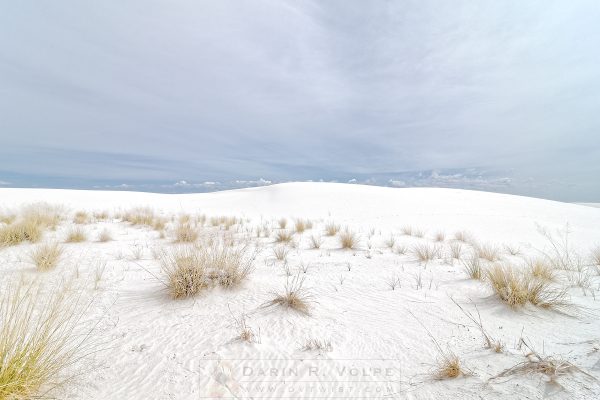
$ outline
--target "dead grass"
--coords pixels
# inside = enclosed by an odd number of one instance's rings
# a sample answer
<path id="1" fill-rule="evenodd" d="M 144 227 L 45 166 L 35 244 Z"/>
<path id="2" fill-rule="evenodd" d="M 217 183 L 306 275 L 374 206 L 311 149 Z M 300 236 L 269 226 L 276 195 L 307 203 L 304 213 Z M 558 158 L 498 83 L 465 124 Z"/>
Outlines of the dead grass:
<path id="1" fill-rule="evenodd" d="M 325 352 L 329 352 L 333 351 L 333 347 L 331 341 L 327 340 L 312 338 L 308 338 L 305 342 L 301 348 L 301 351 L 312 351 Z"/>
<path id="2" fill-rule="evenodd" d="M 471 279 L 480 280 L 484 279 L 484 270 L 481 264 L 480 260 L 477 256 L 473 256 L 463 261 L 463 268 L 467 274 Z"/>
<path id="3" fill-rule="evenodd" d="M 484 327 L 477 305 L 474 302 L 473 305 L 477 313 L 477 318 L 470 312 L 466 310 L 458 303 L 453 299 L 455 298 L 450 297 L 454 304 L 459 308 L 461 312 L 471 320 L 477 327 L 480 331 L 484 339 L 485 348 L 490 349 L 497 353 L 502 353 L 504 350 L 504 344 L 501 340 L 497 339 L 490 335 Z"/>
<path id="4" fill-rule="evenodd" d="M 600 246 L 598 246 L 592 250 L 591 253 L 591 257 L 593 265 L 600 267 Z"/>
<path id="5" fill-rule="evenodd" d="M 335 236 L 340 230 L 340 225 L 337 224 L 333 222 L 328 222 L 325 226 L 326 237 L 327 236 Z"/>
<path id="6" fill-rule="evenodd" d="M 175 229 L 175 241 L 181 243 L 192 243 L 197 240 L 199 235 L 197 229 L 189 223 L 179 223 Z"/>
<path id="7" fill-rule="evenodd" d="M 0 247 L 14 246 L 26 241 L 33 243 L 38 242 L 41 238 L 43 234 L 42 227 L 34 221 L 28 221 L 23 221 L 15 222 L 10 225 L 0 227 Z"/>
<path id="8" fill-rule="evenodd" d="M 442 242 L 444 241 L 446 236 L 444 232 L 439 231 L 434 234 L 434 241 L 437 242 Z"/>
<path id="9" fill-rule="evenodd" d="M 90 222 L 90 215 L 85 211 L 77 211 L 74 216 L 73 221 L 76 224 L 86 224 Z"/>
<path id="10" fill-rule="evenodd" d="M 566 290 L 553 285 L 548 281 L 537 279 L 528 272 L 516 268 L 510 265 L 504 265 L 496 264 L 486 272 L 486 278 L 497 297 L 512 308 L 521 307 L 529 303 L 538 307 L 564 311 L 572 306 L 567 299 L 567 294 Z"/>
<path id="11" fill-rule="evenodd" d="M 180 247 L 163 252 L 160 256 L 163 273 L 166 277 L 164 283 L 173 299 L 182 299 L 194 296 L 206 289 L 216 285 L 226 288 L 236 287 L 246 279 L 252 271 L 252 266 L 254 255 L 249 254 L 248 246 L 244 244 L 230 244 L 226 237 L 220 236 L 204 243 L 191 246 Z"/>
<path id="12" fill-rule="evenodd" d="M 519 246 L 515 245 L 504 245 L 504 248 L 507 254 L 514 256 L 517 256 L 521 254 L 521 249 Z"/>
<path id="13" fill-rule="evenodd" d="M 287 230 L 280 230 L 275 233 L 275 242 L 280 243 L 288 243 L 292 241 L 293 237 L 293 233 Z"/>
<path id="14" fill-rule="evenodd" d="M 0 223 L 4 224 L 9 225 L 16 219 L 16 215 L 12 213 L 0 213 Z"/>
<path id="15" fill-rule="evenodd" d="M 474 248 L 476 254 L 479 258 L 484 259 L 490 262 L 500 261 L 501 257 L 500 256 L 500 251 L 499 247 L 491 244 L 478 244 L 474 246 Z"/>
<path id="16" fill-rule="evenodd" d="M 393 249 L 396 243 L 396 238 L 392 235 L 390 235 L 390 236 L 384 243 L 385 246 L 390 249 Z"/>
<path id="17" fill-rule="evenodd" d="M 63 248 L 57 243 L 49 243 L 40 245 L 31 251 L 29 256 L 32 261 L 35 265 L 38 271 L 48 271 L 55 268 L 62 256 L 63 252 Z"/>
<path id="18" fill-rule="evenodd" d="M 426 264 L 434 259 L 439 256 L 440 250 L 439 246 L 426 243 L 421 243 L 413 246 L 411 251 L 416 260 L 422 263 Z"/>
<path id="19" fill-rule="evenodd" d="M 556 281 L 556 272 L 551 264 L 550 264 L 543 258 L 539 258 L 528 259 L 527 264 L 531 275 L 536 278 L 548 281 Z"/>
<path id="20" fill-rule="evenodd" d="M 73 227 L 67 232 L 67 236 L 65 240 L 65 242 L 70 243 L 78 243 L 83 242 L 87 240 L 87 236 L 85 231 L 83 228 L 79 227 Z"/>
<path id="21" fill-rule="evenodd" d="M 310 315 L 311 304 L 312 295 L 303 287 L 304 279 L 297 276 L 290 280 L 288 277 L 284 290 L 281 292 L 272 292 L 273 299 L 264 304 L 264 307 L 277 306 L 292 310 L 304 315 Z"/>
<path id="22" fill-rule="evenodd" d="M 322 246 L 323 242 L 323 240 L 321 236 L 319 235 L 312 235 L 309 240 L 310 240 L 309 245 L 311 249 L 318 249 Z"/>
<path id="23" fill-rule="evenodd" d="M 278 221 L 278 225 L 280 229 L 285 229 L 287 225 L 287 219 L 285 218 L 280 218 Z"/>
<path id="24" fill-rule="evenodd" d="M 342 249 L 355 249 L 358 247 L 359 241 L 358 235 L 354 232 L 349 230 L 350 229 L 345 229 L 344 231 L 340 232 L 339 237 L 340 244 Z"/>
<path id="25" fill-rule="evenodd" d="M 0 291 L 0 399 L 21 400 L 35 398 L 50 398 L 52 393 L 65 385 L 74 377 L 69 374 L 90 352 L 90 331 L 83 332 L 81 302 L 68 290 L 52 290 L 48 296 L 40 296 L 41 287 L 36 284 L 23 284 L 22 282 Z"/>
<path id="26" fill-rule="evenodd" d="M 307 219 L 299 219 L 295 220 L 295 231 L 298 233 L 302 233 L 306 230 L 312 228 L 312 221 L 311 221 Z"/>
<path id="27" fill-rule="evenodd" d="M 450 350 L 440 350 L 437 360 L 437 364 L 432 373 L 433 377 L 438 380 L 453 379 L 466 374 L 465 373 L 461 365 L 461 360 L 455 353 Z"/>
<path id="28" fill-rule="evenodd" d="M 129 210 L 122 215 L 122 220 L 130 223 L 135 226 L 137 225 L 152 226 L 155 219 L 155 215 L 154 210 L 148 207 L 137 207 Z"/>
<path id="29" fill-rule="evenodd" d="M 460 260 L 462 257 L 463 249 L 463 245 L 461 242 L 455 241 L 456 242 L 451 242 L 449 246 L 450 251 L 450 255 L 453 259 Z"/>
<path id="30" fill-rule="evenodd" d="M 470 243 L 472 240 L 472 235 L 465 231 L 458 231 L 454 233 L 454 239 L 460 242 L 466 243 Z"/>
<path id="31" fill-rule="evenodd" d="M 273 254 L 278 261 L 284 261 L 286 260 L 290 250 L 287 247 L 283 246 L 277 246 L 273 248 Z"/>
<path id="32" fill-rule="evenodd" d="M 104 228 L 100 233 L 98 239 L 99 242 L 106 242 L 111 241 L 113 240 L 111 232 L 106 228 Z"/>

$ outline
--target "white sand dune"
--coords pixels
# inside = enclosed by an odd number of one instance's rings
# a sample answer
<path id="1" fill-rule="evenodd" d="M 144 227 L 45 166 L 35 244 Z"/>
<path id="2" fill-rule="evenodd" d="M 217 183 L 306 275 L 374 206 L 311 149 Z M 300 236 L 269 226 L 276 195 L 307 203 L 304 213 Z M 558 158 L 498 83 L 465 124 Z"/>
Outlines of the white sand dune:
<path id="1" fill-rule="evenodd" d="M 524 197 L 464 190 L 424 188 L 402 189 L 327 183 L 292 183 L 212 193 L 176 195 L 124 192 L 38 189 L 0 189 L 0 212 L 39 202 L 64 205 L 72 212 L 80 210 L 118 212 L 138 206 L 150 207 L 166 217 L 187 214 L 244 216 L 244 225 L 231 228 L 239 235 L 266 224 L 275 232 L 278 218 L 311 218 L 314 227 L 294 237 L 298 247 L 290 250 L 286 265 L 272 258 L 273 237 L 252 238 L 258 253 L 253 274 L 239 289 L 211 289 L 191 300 L 170 300 L 160 281 L 160 266 L 152 252 L 172 245 L 172 223 L 168 224 L 164 240 L 153 229 L 130 226 L 116 218 L 84 225 L 91 241 L 66 245 L 65 261 L 41 278 L 50 280 L 70 276 L 76 266 L 83 286 L 100 259 L 108 265 L 97 290 L 93 290 L 95 300 L 88 316 L 102 320 L 95 336 L 109 344 L 93 358 L 96 368 L 77 379 L 77 384 L 67 389 L 70 398 L 100 399 L 301 398 L 402 398 L 492 399 L 533 398 L 591 399 L 600 397 L 600 320 L 598 316 L 600 280 L 587 257 L 592 247 L 600 243 L 600 208 Z M 453 233 L 467 230 L 480 243 L 521 248 L 521 255 L 502 254 L 503 260 L 524 267 L 524 259 L 550 250 L 548 240 L 537 231 L 542 227 L 554 233 L 568 226 L 570 242 L 589 267 L 589 286 L 573 285 L 568 272 L 560 281 L 579 311 L 573 316 L 529 306 L 514 311 L 494 297 L 485 283 L 468 279 L 460 262 L 447 256 Z M 564 357 L 586 373 L 575 371 L 550 382 L 540 374 L 521 375 L 489 381 L 492 376 L 526 359 L 518 344 L 521 336 L 544 354 Z M 286 271 L 301 276 L 314 298 L 310 317 L 273 307 L 262 307 L 286 282 Z M 0 279 L 7 281 L 21 275 L 39 276 L 25 256 L 33 244 L 0 248 Z M 430 373 L 439 356 L 426 330 L 444 347 L 459 355 L 470 375 L 448 380 L 433 380 Z M 326 222 L 333 221 L 358 233 L 361 240 L 357 250 L 341 250 L 337 237 L 324 237 L 321 249 L 308 249 L 309 236 L 323 233 Z M 487 331 L 505 343 L 505 353 L 498 354 L 484 348 L 480 332 L 451 301 L 450 296 L 473 312 L 476 303 Z M 409 249 L 418 244 L 432 244 L 436 232 L 445 232 L 445 240 L 437 244 L 445 255 L 424 265 L 416 260 Z M 236 335 L 235 320 L 243 314 L 260 337 L 259 343 L 231 342 Z M 331 342 L 332 351 L 303 351 L 301 347 L 309 337 Z M 72 222 L 65 222 L 55 231 L 46 232 L 44 241 L 62 241 Z M 386 247 L 385 241 L 391 236 L 409 251 L 403 255 Z M 110 229 L 115 240 L 104 244 L 93 241 L 102 229 Z M 424 238 L 402 235 L 405 225 L 424 231 Z M 392 368 L 394 377 L 378 376 L 374 368 Z M 387 284 L 393 275 L 401 283 L 393 291 Z M 142 249 L 140 260 L 132 260 L 134 249 Z M 298 375 L 282 377 L 284 370 L 294 370 Z M 350 366 L 362 370 L 358 376 L 350 372 Z M 201 227 L 206 232 L 216 232 L 219 228 Z"/>

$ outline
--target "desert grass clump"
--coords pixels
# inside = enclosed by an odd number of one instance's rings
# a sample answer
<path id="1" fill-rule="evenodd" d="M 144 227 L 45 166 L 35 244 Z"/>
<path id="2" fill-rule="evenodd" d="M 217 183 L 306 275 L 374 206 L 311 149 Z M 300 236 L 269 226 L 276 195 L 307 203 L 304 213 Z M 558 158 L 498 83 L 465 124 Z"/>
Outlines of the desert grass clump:
<path id="1" fill-rule="evenodd" d="M 463 267 L 468 276 L 472 279 L 479 280 L 483 280 L 484 276 L 484 270 L 481 264 L 480 259 L 476 256 L 472 256 L 462 262 L 463 263 Z"/>
<path id="2" fill-rule="evenodd" d="M 494 245 L 488 244 L 476 244 L 474 248 L 476 255 L 480 258 L 486 260 L 490 262 L 496 262 L 500 260 L 500 251 L 498 247 Z"/>
<path id="3" fill-rule="evenodd" d="M 296 219 L 295 222 L 294 228 L 297 233 L 302 233 L 306 230 L 308 229 L 312 229 L 312 223 L 313 222 L 308 219 Z"/>
<path id="4" fill-rule="evenodd" d="M 137 207 L 129 210 L 125 212 L 122 216 L 122 220 L 130 223 L 135 226 L 139 225 L 148 226 L 152 226 L 155 219 L 155 215 L 154 210 L 148 207 Z"/>
<path id="5" fill-rule="evenodd" d="M 253 343 L 257 341 L 257 336 L 254 331 L 247 323 L 246 319 L 246 315 L 242 314 L 239 319 L 234 317 L 236 328 L 238 332 L 237 336 L 232 341 L 239 341 L 249 343 Z"/>
<path id="6" fill-rule="evenodd" d="M 536 278 L 548 281 L 556 281 L 556 273 L 552 265 L 547 262 L 544 258 L 534 258 L 528 260 L 527 263 L 531 275 Z"/>
<path id="7" fill-rule="evenodd" d="M 391 236 L 387 239 L 386 239 L 384 243 L 385 247 L 390 248 L 388 249 L 393 249 L 396 243 L 396 239 L 393 235 L 389 235 Z"/>
<path id="8" fill-rule="evenodd" d="M 198 238 L 198 230 L 189 223 L 179 223 L 175 229 L 175 241 L 181 243 L 191 243 L 195 242 Z"/>
<path id="9" fill-rule="evenodd" d="M 101 211 L 97 211 L 93 213 L 93 216 L 96 221 L 104 221 L 109 219 L 109 212 L 105 210 Z"/>
<path id="10" fill-rule="evenodd" d="M 106 228 L 104 228 L 100 233 L 98 237 L 98 242 L 100 242 L 104 243 L 113 240 L 111 232 Z"/>
<path id="11" fill-rule="evenodd" d="M 519 246 L 515 245 L 505 244 L 504 247 L 504 251 L 505 249 L 506 253 L 512 256 L 517 256 L 521 254 L 521 249 Z"/>
<path id="12" fill-rule="evenodd" d="M 445 239 L 445 233 L 441 231 L 434 233 L 434 241 L 437 242 L 443 242 Z"/>
<path id="13" fill-rule="evenodd" d="M 439 246 L 426 243 L 421 243 L 413 246 L 412 249 L 412 253 L 416 260 L 422 263 L 426 264 L 434 259 L 439 256 L 440 250 Z"/>
<path id="14" fill-rule="evenodd" d="M 303 287 L 304 279 L 298 275 L 292 279 L 287 279 L 285 287 L 282 292 L 272 292 L 273 299 L 266 303 L 265 303 L 264 307 L 268 307 L 277 305 L 286 309 L 290 309 L 304 315 L 310 315 L 310 312 L 312 300 L 312 296 L 308 290 Z"/>
<path id="15" fill-rule="evenodd" d="M 21 221 L 15 222 L 10 225 L 0 227 L 0 247 L 14 246 L 26 241 L 33 243 L 37 242 L 42 238 L 43 233 L 42 227 L 34 221 L 28 220 Z"/>
<path id="16" fill-rule="evenodd" d="M 15 399 L 48 398 L 55 391 L 63 386 L 72 378 L 71 373 L 77 365 L 91 352 L 90 345 L 91 330 L 85 329 L 82 320 L 83 313 L 79 298 L 74 298 L 73 291 L 63 290 L 54 290 L 47 296 L 41 296 L 42 287 L 37 283 L 27 284 L 22 282 L 4 287 L 0 294 L 0 399 Z"/>
<path id="17" fill-rule="evenodd" d="M 311 249 L 318 249 L 322 246 L 323 242 L 323 240 L 321 236 L 319 235 L 312 235 L 309 239 L 309 245 Z"/>
<path id="18" fill-rule="evenodd" d="M 31 260 L 39 271 L 48 271 L 55 268 L 63 254 L 63 248 L 57 243 L 47 244 L 43 244 L 37 247 L 30 252 L 30 258 Z"/>
<path id="19" fill-rule="evenodd" d="M 333 347 L 330 340 L 319 339 L 315 338 L 310 338 L 306 340 L 300 350 L 305 352 L 312 351 L 325 352 L 329 352 L 333 351 Z"/>
<path id="20" fill-rule="evenodd" d="M 335 236 L 340 230 L 340 225 L 333 222 L 328 222 L 325 226 L 325 231 L 327 236 Z"/>
<path id="21" fill-rule="evenodd" d="M 90 219 L 90 215 L 85 211 L 77 211 L 74 216 L 73 221 L 76 224 L 85 224 L 89 223 Z"/>
<path id="22" fill-rule="evenodd" d="M 450 350 L 441 350 L 440 348 L 439 355 L 437 360 L 437 364 L 432 373 L 433 377 L 438 380 L 453 379 L 466 374 L 465 373 L 461 365 L 461 360 L 455 353 Z"/>
<path id="23" fill-rule="evenodd" d="M 285 229 L 287 225 L 287 219 L 285 218 L 280 218 L 278 221 L 278 225 L 280 229 Z"/>
<path id="24" fill-rule="evenodd" d="M 455 241 L 450 243 L 449 247 L 451 259 L 461 260 L 463 251 L 463 246 L 461 242 Z"/>
<path id="25" fill-rule="evenodd" d="M 592 265 L 596 267 L 597 271 L 600 271 L 600 270 L 597 269 L 600 267 L 600 246 L 598 246 L 591 251 L 591 255 Z"/>
<path id="26" fill-rule="evenodd" d="M 359 239 L 358 235 L 354 232 L 349 230 L 350 229 L 346 229 L 341 232 L 340 231 L 339 238 L 340 244 L 342 249 L 355 249 L 358 247 L 359 243 Z"/>
<path id="27" fill-rule="evenodd" d="M 16 215 L 12 213 L 0 213 L 0 224 L 4 224 L 9 225 L 16 219 Z"/>
<path id="28" fill-rule="evenodd" d="M 464 243 L 468 243 L 472 242 L 472 236 L 466 231 L 458 231 L 454 233 L 454 239 L 457 241 Z"/>
<path id="29" fill-rule="evenodd" d="M 175 299 L 182 299 L 194 296 L 206 289 L 213 286 L 220 286 L 226 288 L 232 288 L 242 283 L 251 274 L 254 256 L 249 254 L 248 246 L 244 244 L 231 244 L 223 237 L 218 237 L 204 243 L 177 248 L 167 251 L 163 251 L 160 256 L 163 273 L 167 277 L 163 282 L 167 288 L 171 297 Z"/>
<path id="30" fill-rule="evenodd" d="M 567 294 L 566 290 L 552 285 L 550 282 L 536 278 L 528 272 L 525 272 L 521 269 L 518 270 L 510 265 L 504 265 L 496 264 L 486 272 L 486 278 L 497 297 L 512 308 L 521 307 L 529 303 L 540 308 L 560 310 L 558 311 L 564 311 L 572 306 L 567 299 Z"/>
<path id="31" fill-rule="evenodd" d="M 277 246 L 273 248 L 273 254 L 276 260 L 280 261 L 284 261 L 286 260 L 290 250 L 287 247 L 283 246 Z"/>
<path id="32" fill-rule="evenodd" d="M 289 243 L 292 241 L 293 237 L 293 233 L 287 230 L 280 230 L 275 233 L 275 242 L 280 243 Z"/>
<path id="33" fill-rule="evenodd" d="M 70 243 L 78 243 L 83 242 L 87 240 L 87 236 L 85 230 L 79 227 L 73 227 L 67 232 L 67 236 L 65 242 Z"/>

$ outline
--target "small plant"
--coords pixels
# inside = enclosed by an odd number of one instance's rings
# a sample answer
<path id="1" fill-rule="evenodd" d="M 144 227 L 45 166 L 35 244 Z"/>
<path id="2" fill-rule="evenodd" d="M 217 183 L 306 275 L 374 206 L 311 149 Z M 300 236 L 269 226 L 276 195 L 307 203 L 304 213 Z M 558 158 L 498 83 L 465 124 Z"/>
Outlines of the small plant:
<path id="1" fill-rule="evenodd" d="M 388 287 L 392 290 L 394 290 L 398 287 L 401 287 L 401 282 L 400 277 L 394 274 L 395 275 L 391 275 L 386 279 L 386 283 Z"/>
<path id="2" fill-rule="evenodd" d="M 278 243 L 288 243 L 292 241 L 293 237 L 293 233 L 289 231 L 285 230 L 280 230 L 276 232 L 275 237 L 275 241 Z"/>
<path id="3" fill-rule="evenodd" d="M 104 221 L 108 219 L 109 217 L 109 213 L 106 211 L 97 211 L 93 213 L 93 216 L 96 221 Z"/>
<path id="4" fill-rule="evenodd" d="M 436 232 L 434 236 L 434 241 L 437 242 L 443 242 L 445 239 L 445 233 L 440 231 L 438 232 Z"/>
<path id="5" fill-rule="evenodd" d="M 512 256 L 517 256 L 521 254 L 521 250 L 519 246 L 508 244 L 510 245 L 504 245 L 504 250 L 505 248 L 506 253 Z"/>
<path id="6" fill-rule="evenodd" d="M 335 236 L 340 230 L 340 225 L 336 224 L 333 222 L 328 222 L 325 226 L 325 231 L 327 236 Z"/>
<path id="7" fill-rule="evenodd" d="M 191 243 L 195 242 L 198 238 L 198 231 L 189 223 L 181 223 L 176 226 L 175 232 L 175 241 L 181 243 Z"/>
<path id="8" fill-rule="evenodd" d="M 542 258 L 535 258 L 527 261 L 527 266 L 528 264 L 530 274 L 534 277 L 540 279 L 548 281 L 553 281 L 556 279 L 556 275 L 555 271 L 552 266 L 546 260 Z"/>
<path id="9" fill-rule="evenodd" d="M 166 285 L 172 299 L 183 299 L 194 296 L 210 286 L 208 272 L 202 256 L 195 248 L 189 247 L 183 247 L 168 252 L 164 252 L 161 256 L 161 260 L 163 271 L 167 278 Z"/>
<path id="10" fill-rule="evenodd" d="M 304 279 L 298 275 L 291 280 L 288 278 L 283 292 L 272 292 L 274 298 L 263 306 L 268 307 L 277 305 L 286 309 L 290 309 L 304 315 L 310 315 L 311 301 L 312 295 L 303 287 Z"/>
<path id="11" fill-rule="evenodd" d="M 312 351 L 325 352 L 329 352 L 333 351 L 332 343 L 328 340 L 324 340 L 311 338 L 306 340 L 304 344 L 301 348 L 302 351 Z"/>
<path id="12" fill-rule="evenodd" d="M 85 224 L 89 223 L 90 219 L 90 215 L 87 212 L 83 211 L 77 211 L 74 216 L 73 222 L 76 224 Z"/>
<path id="13" fill-rule="evenodd" d="M 423 243 L 417 244 L 412 248 L 412 252 L 418 262 L 426 264 L 431 261 L 438 257 L 440 253 L 440 249 L 437 245 L 433 245 Z"/>
<path id="14" fill-rule="evenodd" d="M 155 213 L 151 208 L 145 207 L 138 207 L 130 210 L 126 212 L 122 215 L 122 220 L 130 223 L 135 226 L 138 225 L 153 226 L 155 218 Z"/>
<path id="15" fill-rule="evenodd" d="M 498 247 L 493 245 L 487 244 L 477 245 L 474 248 L 476 253 L 478 257 L 486 260 L 490 262 L 495 262 L 500 260 L 500 251 Z"/>
<path id="16" fill-rule="evenodd" d="M 478 280 L 482 280 L 484 277 L 484 270 L 481 264 L 480 260 L 477 256 L 473 256 L 463 261 L 463 267 L 468 276 L 472 279 Z"/>
<path id="17" fill-rule="evenodd" d="M 347 229 L 343 230 L 339 235 L 340 246 L 341 244 L 342 249 L 356 249 L 358 245 L 359 239 L 357 235 L 353 232 Z"/>
<path id="18" fill-rule="evenodd" d="M 104 228 L 100 233 L 98 239 L 98 241 L 104 243 L 104 242 L 113 241 L 112 236 L 110 232 L 107 228 Z"/>
<path id="19" fill-rule="evenodd" d="M 412 234 L 412 236 L 419 238 L 423 238 L 425 236 L 425 232 L 419 229 L 413 229 Z"/>
<path id="20" fill-rule="evenodd" d="M 317 235 L 313 235 L 310 237 L 310 241 L 309 245 L 311 249 L 318 249 L 322 246 L 323 242 L 323 240 L 321 236 Z"/>
<path id="21" fill-rule="evenodd" d="M 472 237 L 471 236 L 468 232 L 464 231 L 458 231 L 454 233 L 454 239 L 460 242 L 465 243 L 469 243 L 472 241 Z"/>
<path id="22" fill-rule="evenodd" d="M 280 229 L 285 229 L 287 225 L 287 219 L 285 218 L 280 218 L 278 221 L 278 225 Z"/>
<path id="23" fill-rule="evenodd" d="M 449 246 L 450 252 L 452 259 L 460 260 L 462 256 L 463 248 L 463 246 L 461 242 L 455 241 L 457 242 L 451 242 Z"/>
<path id="24" fill-rule="evenodd" d="M 273 248 L 273 254 L 278 261 L 284 261 L 286 260 L 290 250 L 287 247 L 283 246 L 277 246 Z"/>
<path id="25" fill-rule="evenodd" d="M 310 220 L 298 219 L 295 222 L 295 231 L 298 233 L 303 233 L 306 229 L 310 229 L 309 226 L 312 227 L 312 223 Z"/>
<path id="26" fill-rule="evenodd" d="M 101 260 L 96 262 L 94 274 L 94 290 L 98 290 L 100 286 L 100 283 L 104 274 L 105 270 L 106 270 L 107 262 L 103 260 Z"/>
<path id="27" fill-rule="evenodd" d="M 396 238 L 392 235 L 390 235 L 390 236 L 384 243 L 387 248 L 392 249 L 393 249 L 396 243 Z"/>
<path id="28" fill-rule="evenodd" d="M 408 248 L 404 245 L 399 245 L 394 248 L 394 250 L 395 252 L 400 255 L 404 255 L 408 252 Z"/>
<path id="29" fill-rule="evenodd" d="M 233 340 L 235 341 L 239 341 L 248 343 L 252 343 L 256 342 L 257 337 L 253 329 L 247 324 L 246 319 L 246 315 L 242 314 L 239 318 L 234 318 L 235 325 L 237 330 L 238 334 Z"/>
<path id="30" fill-rule="evenodd" d="M 451 379 L 456 378 L 465 374 L 462 368 L 460 358 L 453 352 L 449 349 L 445 350 L 445 351 L 440 348 L 439 351 L 439 355 L 437 361 L 437 366 L 433 372 L 433 377 L 438 380 Z"/>
<path id="31" fill-rule="evenodd" d="M 412 236 L 413 234 L 413 227 L 409 225 L 406 225 L 401 228 L 401 230 L 402 234 L 406 236 Z"/>
<path id="32" fill-rule="evenodd" d="M 78 243 L 83 242 L 87 240 L 87 236 L 85 232 L 82 228 L 78 227 L 74 227 L 69 230 L 65 241 L 68 243 Z"/>
<path id="33" fill-rule="evenodd" d="M 44 244 L 39 246 L 30 252 L 30 256 L 31 260 L 36 266 L 39 271 L 47 271 L 55 268 L 58 263 L 59 262 L 63 252 L 63 248 L 57 243 L 53 243 L 51 244 Z"/>
<path id="34" fill-rule="evenodd" d="M 33 243 L 37 242 L 41 239 L 43 232 L 41 226 L 34 221 L 18 221 L 20 222 L 15 222 L 10 225 L 0 227 L 0 247 L 13 246 L 26 241 Z"/>

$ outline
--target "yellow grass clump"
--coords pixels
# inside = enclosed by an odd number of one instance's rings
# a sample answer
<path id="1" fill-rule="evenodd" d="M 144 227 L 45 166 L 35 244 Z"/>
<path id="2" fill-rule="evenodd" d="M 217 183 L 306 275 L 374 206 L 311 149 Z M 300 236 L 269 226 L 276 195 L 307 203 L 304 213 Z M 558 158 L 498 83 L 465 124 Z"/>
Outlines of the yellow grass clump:
<path id="1" fill-rule="evenodd" d="M 76 224 L 85 224 L 89 223 L 90 219 L 90 215 L 87 212 L 83 211 L 77 211 L 74 216 L 73 222 Z"/>
<path id="2" fill-rule="evenodd" d="M 293 237 L 293 233 L 289 231 L 285 230 L 280 230 L 275 233 L 275 241 L 278 243 L 288 243 L 292 241 Z"/>
<path id="3" fill-rule="evenodd" d="M 113 240 L 111 232 L 107 229 L 105 227 L 100 233 L 98 237 L 98 241 L 103 243 L 106 242 L 111 241 Z"/>
<path id="4" fill-rule="evenodd" d="M 301 314 L 310 315 L 311 301 L 312 296 L 303 286 L 304 280 L 297 276 L 292 279 L 287 279 L 284 290 L 281 292 L 272 292 L 273 299 L 265 303 L 264 307 L 276 306 L 276 305 L 284 308 L 293 310 Z"/>
<path id="5" fill-rule="evenodd" d="M 59 262 L 63 252 L 63 248 L 57 243 L 48 244 L 43 244 L 34 249 L 30 253 L 30 257 L 32 261 L 36 266 L 39 271 L 47 271 L 55 268 L 58 263 Z"/>
<path id="6" fill-rule="evenodd" d="M 349 230 L 350 229 L 346 229 L 340 233 L 339 236 L 340 246 L 341 244 L 342 249 L 356 249 L 359 243 L 359 239 L 357 234 L 356 233 Z"/>
<path id="7" fill-rule="evenodd" d="M 328 222 L 325 226 L 325 231 L 327 236 L 335 236 L 340 230 L 340 225 L 336 224 L 333 222 Z"/>
<path id="8" fill-rule="evenodd" d="M 67 236 L 65 241 L 68 243 L 78 243 L 83 242 L 87 240 L 87 236 L 85 230 L 79 227 L 75 227 L 71 229 L 67 232 Z"/>
<path id="9" fill-rule="evenodd" d="M 195 242 L 198 238 L 198 230 L 189 223 L 181 223 L 176 226 L 175 232 L 175 238 L 176 242 L 181 242 L 190 243 Z"/>
<path id="10" fill-rule="evenodd" d="M 19 399 L 46 398 L 70 380 L 73 367 L 83 360 L 90 351 L 89 341 L 91 330 L 83 331 L 82 314 L 79 298 L 73 298 L 72 292 L 67 290 L 53 290 L 46 296 L 41 296 L 41 286 L 37 284 L 24 284 L 20 282 L 0 291 L 0 399 Z"/>

